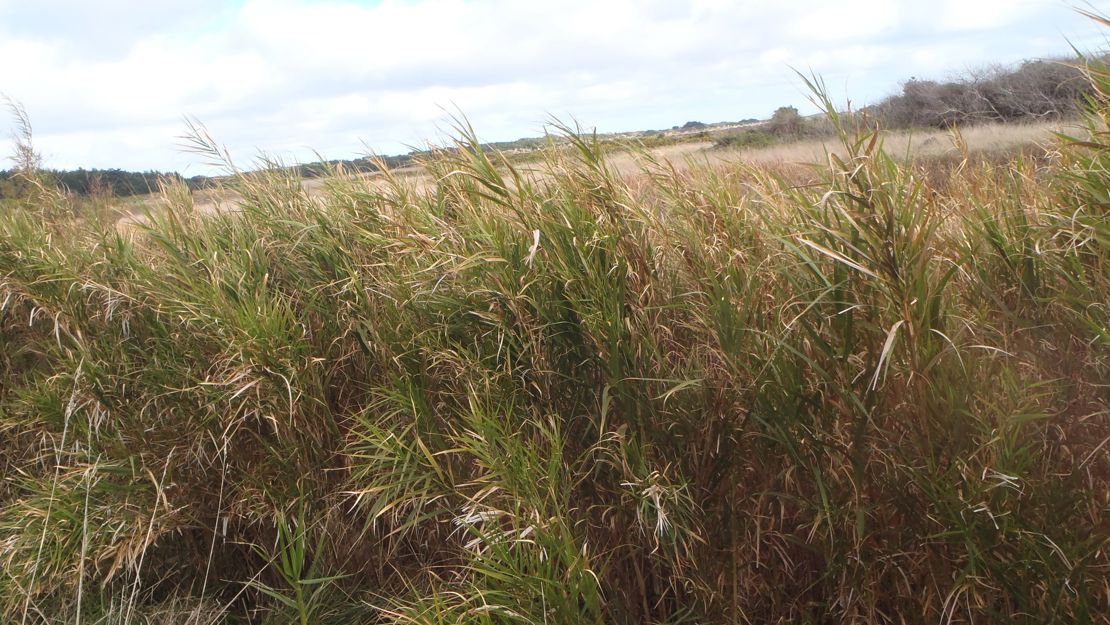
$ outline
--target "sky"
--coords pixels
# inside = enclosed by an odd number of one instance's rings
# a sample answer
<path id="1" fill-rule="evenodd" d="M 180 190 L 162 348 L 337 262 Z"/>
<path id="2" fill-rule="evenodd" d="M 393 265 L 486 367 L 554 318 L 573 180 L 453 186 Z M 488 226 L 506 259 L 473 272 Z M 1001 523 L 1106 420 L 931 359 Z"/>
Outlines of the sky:
<path id="1" fill-rule="evenodd" d="M 814 110 L 794 69 L 821 75 L 839 102 L 865 104 L 893 94 L 908 77 L 943 79 L 991 65 L 1069 54 L 1072 45 L 1087 51 L 1106 50 L 1108 35 L 1072 7 L 1110 13 L 1110 0 L 789 0 L 376 0 L 187 0 L 0 0 L 0 93 L 22 104 L 32 121 L 35 145 L 48 167 L 179 171 L 186 175 L 212 173 L 201 156 L 182 149 L 187 117 L 198 121 L 245 167 L 265 154 L 291 162 L 400 153 L 447 138 L 451 111 L 463 112 L 483 140 L 496 141 L 543 135 L 544 123 L 553 117 L 605 132 L 667 128 L 690 121 L 714 122 L 767 117 L 779 106 L 792 105 L 807 113 Z M 12 123 L 0 113 L 0 138 L 10 154 Z"/>

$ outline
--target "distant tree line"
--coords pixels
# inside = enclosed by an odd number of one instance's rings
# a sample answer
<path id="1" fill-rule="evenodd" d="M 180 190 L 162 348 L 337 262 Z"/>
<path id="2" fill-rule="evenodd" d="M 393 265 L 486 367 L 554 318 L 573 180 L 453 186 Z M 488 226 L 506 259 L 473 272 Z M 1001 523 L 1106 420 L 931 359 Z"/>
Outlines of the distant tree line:
<path id="1" fill-rule="evenodd" d="M 996 66 L 970 73 L 956 80 L 942 82 L 913 78 L 903 83 L 901 92 L 864 109 L 865 113 L 888 128 L 925 127 L 943 128 L 952 126 L 988 122 L 1004 122 L 1058 118 L 1074 114 L 1090 87 L 1076 59 L 1066 60 L 1031 60 L 1011 68 Z"/>
<path id="2" fill-rule="evenodd" d="M 413 154 L 403 154 L 405 155 L 381 156 L 372 158 L 368 157 L 355 159 L 339 159 L 289 166 L 288 168 L 302 178 L 309 179 L 326 176 L 338 168 L 348 173 L 371 173 L 380 171 L 379 163 L 383 163 L 388 170 L 411 165 L 413 160 Z"/>
<path id="3" fill-rule="evenodd" d="M 885 128 L 938 128 L 990 122 L 1014 122 L 1061 118 L 1077 113 L 1090 89 L 1090 83 L 1081 68 L 1082 59 L 1027 60 L 1016 67 L 995 66 L 972 72 L 953 80 L 942 82 L 913 78 L 901 84 L 901 92 L 855 112 L 869 123 L 876 123 Z M 834 132 L 829 120 L 822 117 L 803 117 L 794 106 L 782 106 L 762 125 L 721 135 L 716 140 L 716 146 L 726 148 L 761 147 L 797 138 L 828 136 Z"/>
<path id="4" fill-rule="evenodd" d="M 73 170 L 38 170 L 39 174 L 52 184 L 78 196 L 102 196 L 125 197 L 157 192 L 161 181 L 174 180 L 183 182 L 192 190 L 211 187 L 219 181 L 220 177 L 199 175 L 186 178 L 175 172 L 162 172 L 156 171 L 134 172 L 117 169 L 80 169 Z M 338 167 L 349 173 L 371 173 L 379 170 L 379 160 L 391 169 L 412 164 L 412 155 L 383 156 L 378 159 L 364 158 L 345 160 L 335 160 L 290 166 L 286 168 L 306 179 L 324 176 Z M 26 192 L 27 183 L 16 169 L 0 170 L 0 200 L 22 197 Z"/>
<path id="5" fill-rule="evenodd" d="M 79 169 L 75 170 L 50 170 L 40 171 L 41 175 L 51 183 L 77 195 L 100 195 L 120 197 L 145 194 L 157 191 L 159 187 L 159 181 L 169 179 L 184 180 L 179 174 L 153 171 L 133 172 L 116 169 Z M 1 170 L 0 175 L 0 199 L 20 198 L 25 191 L 26 182 L 17 170 Z"/>

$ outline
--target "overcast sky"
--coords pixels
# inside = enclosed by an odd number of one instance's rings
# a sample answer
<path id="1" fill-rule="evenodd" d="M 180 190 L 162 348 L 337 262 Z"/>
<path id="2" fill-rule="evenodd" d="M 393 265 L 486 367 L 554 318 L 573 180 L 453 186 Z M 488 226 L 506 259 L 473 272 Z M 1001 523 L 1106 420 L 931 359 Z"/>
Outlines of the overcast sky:
<path id="1" fill-rule="evenodd" d="M 573 0 L 246 0 L 240 2 L 144 0 L 0 0 L 0 92 L 23 103 L 32 120 L 37 146 L 48 166 L 177 170 L 187 175 L 208 172 L 201 159 L 180 149 L 184 115 L 198 119 L 246 165 L 261 151 L 291 160 L 314 161 L 314 149 L 330 158 L 354 158 L 370 150 L 391 155 L 442 136 L 446 108 L 464 111 L 485 141 L 540 135 L 547 117 L 572 118 L 601 132 L 672 127 L 690 120 L 709 122 L 767 117 L 782 104 L 812 110 L 791 67 L 822 74 L 839 98 L 865 104 L 892 93 L 908 77 L 942 78 L 986 65 L 1069 53 L 1069 43 L 1086 50 L 1105 49 L 1106 34 L 1069 8 L 1076 5 L 1106 11 L 1110 2 L 1047 0 Z"/>

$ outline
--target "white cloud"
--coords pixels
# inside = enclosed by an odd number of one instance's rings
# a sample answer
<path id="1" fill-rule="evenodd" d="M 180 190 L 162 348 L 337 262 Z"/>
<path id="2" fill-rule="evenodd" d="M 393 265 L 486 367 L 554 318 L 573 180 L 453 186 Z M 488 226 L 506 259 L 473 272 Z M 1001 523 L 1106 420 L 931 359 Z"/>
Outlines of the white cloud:
<path id="1" fill-rule="evenodd" d="M 379 151 L 392 152 L 435 136 L 435 126 L 454 105 L 466 113 L 484 138 L 509 139 L 538 132 L 548 114 L 570 116 L 612 130 L 769 115 L 778 105 L 805 103 L 790 66 L 818 72 L 859 101 L 881 96 L 910 75 L 930 75 L 993 60 L 1006 61 L 1068 48 L 1057 34 L 1086 24 L 1057 0 L 935 0 L 927 4 L 905 0 L 801 0 L 777 4 L 753 0 L 483 0 L 383 0 L 375 4 L 340 0 L 248 0 L 235 6 L 212 0 L 156 3 L 120 0 L 93 3 L 0 1 L 0 90 L 25 103 L 51 165 L 180 168 L 197 159 L 177 152 L 172 136 L 183 130 L 182 115 L 195 115 L 236 152 L 249 158 L 256 147 L 313 159 L 309 145 L 341 158 L 361 152 L 362 139 Z"/>
<path id="2" fill-rule="evenodd" d="M 1002 28 L 1045 11 L 1063 11 L 1071 9 L 1068 4 L 1059 0 L 939 0 L 939 2 L 930 2 L 931 8 L 930 12 L 937 20 L 939 29 L 943 31 L 977 31 Z"/>
<path id="3" fill-rule="evenodd" d="M 813 41 L 839 41 L 857 43 L 862 39 L 882 36 L 894 32 L 904 14 L 897 3 L 881 0 L 841 0 L 834 3 L 821 3 L 802 15 L 796 25 L 796 32 L 799 39 Z"/>

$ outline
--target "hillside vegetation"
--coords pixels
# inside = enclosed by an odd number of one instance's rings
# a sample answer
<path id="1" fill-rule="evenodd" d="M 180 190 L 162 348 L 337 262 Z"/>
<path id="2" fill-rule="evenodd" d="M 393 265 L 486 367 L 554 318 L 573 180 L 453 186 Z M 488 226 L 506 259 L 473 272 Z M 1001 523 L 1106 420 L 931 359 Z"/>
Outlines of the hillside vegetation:
<path id="1" fill-rule="evenodd" d="M 560 128 L 573 150 L 547 149 L 538 175 L 527 175 L 482 145 L 463 122 L 454 148 L 423 156 L 426 186 L 386 173 L 383 186 L 337 170 L 311 196 L 292 171 L 275 167 L 232 177 L 241 210 L 201 216 L 182 180 L 165 182 L 166 209 L 133 228 L 73 215 L 67 196 L 29 176 L 27 191 L 0 216 L 0 616 L 4 623 L 323 623 L 1110 623 L 1110 419 L 1110 71 L 1094 62 L 1086 69 L 1093 88 L 1084 129 L 1039 158 L 915 160 L 891 157 L 877 134 L 839 115 L 818 80 L 811 84 L 840 144 L 818 167 L 739 162 L 678 169 L 644 152 L 639 175 L 616 174 L 595 137 Z"/>
<path id="2" fill-rule="evenodd" d="M 1089 82 L 1073 59 L 1028 60 L 1016 68 L 992 67 L 946 82 L 912 79 L 903 83 L 901 93 L 889 97 L 868 109 L 869 113 L 880 120 L 888 127 L 947 127 L 958 124 L 1023 121 L 1061 118 L 1074 113 L 1089 91 Z"/>

